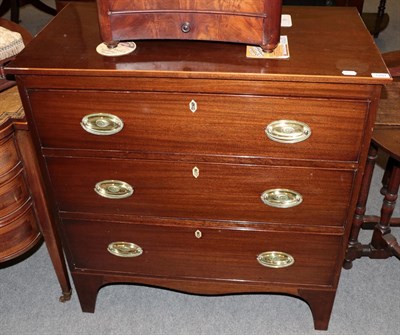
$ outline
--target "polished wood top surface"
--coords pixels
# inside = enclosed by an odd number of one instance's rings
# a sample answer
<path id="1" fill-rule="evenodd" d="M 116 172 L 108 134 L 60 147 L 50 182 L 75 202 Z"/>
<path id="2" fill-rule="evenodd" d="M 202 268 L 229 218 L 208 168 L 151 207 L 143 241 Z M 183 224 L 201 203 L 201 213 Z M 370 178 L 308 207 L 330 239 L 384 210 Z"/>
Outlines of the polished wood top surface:
<path id="1" fill-rule="evenodd" d="M 96 52 L 97 45 L 101 42 L 99 32 L 96 6 L 92 3 L 77 3 L 67 5 L 57 16 L 8 67 L 7 72 L 17 74 L 79 75 L 135 76 L 142 77 L 148 76 L 193 78 L 219 78 L 261 80 L 277 80 L 304 82 L 327 82 L 381 84 L 392 80 L 387 78 L 372 78 L 371 73 L 389 73 L 369 33 L 364 26 L 355 8 L 327 7 L 283 7 L 283 14 L 291 14 L 293 27 L 282 28 L 281 35 L 288 35 L 290 54 L 290 59 L 272 60 L 246 58 L 246 46 L 242 44 L 192 41 L 136 41 L 137 48 L 132 54 L 119 57 L 105 57 Z M 354 71 L 358 74 L 352 76 L 344 76 L 341 71 Z"/>
<path id="2" fill-rule="evenodd" d="M 376 121 L 375 124 L 376 128 L 396 127 L 400 129 L 400 77 L 394 79 L 392 84 L 384 86 L 382 90 L 381 97 L 379 104 Z"/>
<path id="3" fill-rule="evenodd" d="M 393 83 L 384 87 L 382 91 L 376 120 L 375 125 L 378 128 L 382 128 L 393 127 L 400 128 L 400 51 L 398 50 L 382 54 L 383 58 L 393 78 Z"/>

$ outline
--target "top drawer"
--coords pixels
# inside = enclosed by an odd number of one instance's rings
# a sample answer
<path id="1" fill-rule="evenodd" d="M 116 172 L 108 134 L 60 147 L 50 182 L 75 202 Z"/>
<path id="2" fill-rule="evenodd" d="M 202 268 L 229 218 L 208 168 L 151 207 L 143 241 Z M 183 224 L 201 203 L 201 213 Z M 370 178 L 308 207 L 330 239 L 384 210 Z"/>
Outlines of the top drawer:
<path id="1" fill-rule="evenodd" d="M 362 138 L 366 112 L 368 107 L 366 102 L 319 99 L 307 99 L 242 95 L 182 94 L 145 92 L 31 91 L 30 96 L 31 107 L 43 146 L 55 148 L 75 148 L 101 150 L 120 150 L 125 151 L 214 155 L 229 155 L 245 157 L 269 157 L 291 159 L 357 161 Z M 106 136 L 93 134 L 93 129 L 84 129 L 81 124 L 86 115 L 101 113 L 100 119 L 91 118 L 91 128 L 96 128 L 99 134 L 110 134 Z M 121 120 L 123 127 L 118 126 L 115 131 L 105 132 L 113 121 L 108 118 L 108 114 Z M 290 120 L 289 124 L 285 126 L 274 123 L 281 120 Z"/>

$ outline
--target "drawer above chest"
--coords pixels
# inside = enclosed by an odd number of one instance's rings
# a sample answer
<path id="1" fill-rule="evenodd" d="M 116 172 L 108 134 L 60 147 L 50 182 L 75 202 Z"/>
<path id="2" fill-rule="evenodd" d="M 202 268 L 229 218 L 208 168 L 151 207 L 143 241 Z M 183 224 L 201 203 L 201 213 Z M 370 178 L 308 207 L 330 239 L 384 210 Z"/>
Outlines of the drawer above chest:
<path id="1" fill-rule="evenodd" d="M 196 12 L 211 12 L 245 14 L 262 15 L 265 11 L 265 1 L 261 0 L 222 1 L 199 0 L 195 1 L 167 0 L 154 0 L 138 1 L 120 0 L 118 1 L 108 0 L 103 1 L 108 4 L 109 8 L 114 11 L 120 11 L 127 10 L 141 12 L 167 12 L 176 11 L 174 12 L 182 11 L 187 12 L 191 11 Z"/>
<path id="2" fill-rule="evenodd" d="M 354 170 L 344 170 L 242 165 L 202 163 L 186 163 L 170 161 L 158 161 L 78 158 L 61 158 L 47 157 L 46 161 L 59 210 L 63 212 L 93 213 L 99 216 L 120 214 L 134 216 L 188 218 L 199 220 L 216 220 L 270 223 L 282 223 L 288 225 L 343 226 L 346 221 L 353 186 Z"/>
<path id="3" fill-rule="evenodd" d="M 30 91 L 29 95 L 32 111 L 43 147 L 144 152 L 192 154 L 203 155 L 225 155 L 245 157 L 268 157 L 288 159 L 358 161 L 359 154 L 368 106 L 367 102 L 326 99 L 309 99 L 240 95 L 184 94 L 140 92 L 44 91 Z"/>
<path id="4" fill-rule="evenodd" d="M 150 276 L 163 276 L 171 278 L 213 278 L 217 280 L 241 280 L 288 284 L 297 284 L 332 285 L 342 236 L 298 233 L 246 231 L 195 227 L 188 227 L 127 224 L 114 222 L 64 220 L 63 228 L 67 241 L 67 247 L 70 251 L 70 261 L 76 269 Z"/>
<path id="5" fill-rule="evenodd" d="M 211 1 L 207 0 L 191 1 L 162 0 L 140 1 L 118 0 L 120 1 L 98 0 L 99 19 L 101 34 L 106 43 L 111 39 L 115 40 L 164 39 L 188 39 L 224 41 L 265 45 L 270 43 L 269 50 L 273 50 L 279 41 L 281 6 L 281 0 Z"/>

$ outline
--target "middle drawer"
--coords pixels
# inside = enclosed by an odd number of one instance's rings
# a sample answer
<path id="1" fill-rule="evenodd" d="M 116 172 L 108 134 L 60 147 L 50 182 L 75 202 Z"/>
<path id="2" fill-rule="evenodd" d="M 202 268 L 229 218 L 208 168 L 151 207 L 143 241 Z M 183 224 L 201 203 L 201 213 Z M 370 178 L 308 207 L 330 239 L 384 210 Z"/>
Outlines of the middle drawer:
<path id="1" fill-rule="evenodd" d="M 345 222 L 353 185 L 354 171 L 344 170 L 246 165 L 160 161 L 86 158 L 68 158 L 46 157 L 47 164 L 59 209 L 66 212 L 80 212 L 104 214 L 114 214 L 218 220 L 226 220 L 311 225 L 342 226 Z"/>
<path id="2" fill-rule="evenodd" d="M 368 106 L 366 102 L 319 99 L 307 99 L 242 95 L 185 94 L 142 92 L 107 92 L 33 91 L 29 93 L 36 124 L 44 147 L 167 153 L 210 155 L 230 155 L 246 157 L 268 157 L 294 159 L 349 161 L 357 162 L 365 121 L 365 117 Z M 86 132 L 81 125 L 83 118 L 93 116 L 84 122 Z M 94 118 L 93 114 L 101 115 Z"/>

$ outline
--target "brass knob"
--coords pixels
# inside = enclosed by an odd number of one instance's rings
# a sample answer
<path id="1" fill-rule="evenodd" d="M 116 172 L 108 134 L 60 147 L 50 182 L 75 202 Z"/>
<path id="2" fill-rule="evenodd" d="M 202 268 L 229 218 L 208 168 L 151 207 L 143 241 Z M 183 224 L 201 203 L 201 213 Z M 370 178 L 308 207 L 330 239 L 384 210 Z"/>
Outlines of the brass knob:
<path id="1" fill-rule="evenodd" d="M 190 32 L 191 29 L 190 24 L 189 22 L 184 22 L 181 26 L 181 30 L 183 33 L 187 33 Z"/>

